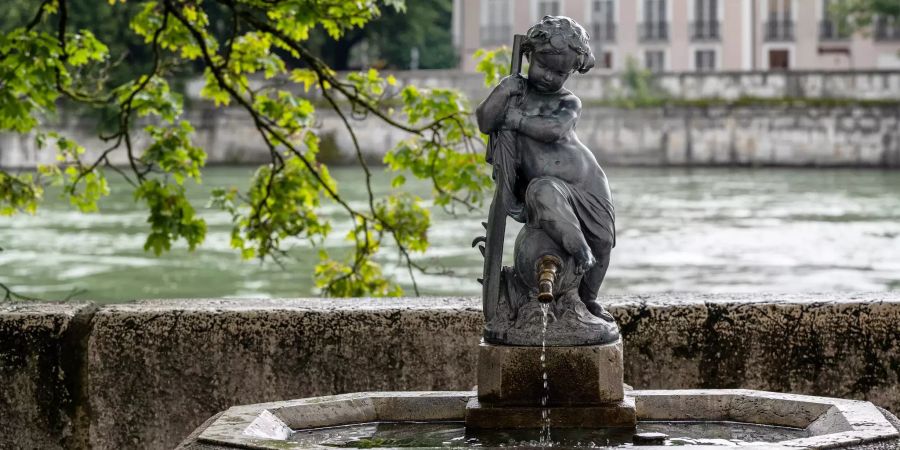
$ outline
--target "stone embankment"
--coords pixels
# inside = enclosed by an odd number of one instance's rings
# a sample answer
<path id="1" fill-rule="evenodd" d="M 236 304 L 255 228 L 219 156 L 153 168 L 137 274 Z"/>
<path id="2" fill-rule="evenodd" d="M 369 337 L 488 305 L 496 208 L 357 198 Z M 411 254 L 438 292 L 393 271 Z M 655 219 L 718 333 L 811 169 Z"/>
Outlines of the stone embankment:
<path id="1" fill-rule="evenodd" d="M 746 97 L 777 99 L 782 98 L 804 98 L 813 99 L 836 98 L 850 98 L 874 100 L 900 99 L 900 70 L 813 71 L 786 71 L 686 72 L 666 72 L 653 75 L 652 80 L 671 97 L 686 100 L 698 100 L 715 98 L 733 100 Z M 436 71 L 405 71 L 393 73 L 399 85 L 411 84 L 427 87 L 441 87 L 452 86 L 474 99 L 483 98 L 487 93 L 483 75 L 450 70 Z M 611 100 L 622 94 L 627 84 L 620 74 L 605 74 L 593 72 L 585 75 L 574 75 L 567 83 L 567 87 L 578 95 L 584 101 Z M 191 85 L 189 92 L 196 96 L 202 86 L 199 81 Z"/>
<path id="2" fill-rule="evenodd" d="M 0 425 L 0 448 L 84 449 L 171 448 L 206 419 L 229 406 L 349 392 L 392 390 L 470 390 L 476 382 L 477 349 L 482 325 L 480 302 L 475 299 L 422 298 L 412 299 L 172 300 L 98 306 L 88 303 L 50 304 L 5 304 L 0 307 Z M 610 309 L 621 325 L 625 344 L 625 382 L 639 389 L 744 388 L 869 400 L 896 413 L 900 411 L 900 297 L 900 293 L 877 294 L 620 296 L 608 299 Z"/>
<path id="3" fill-rule="evenodd" d="M 659 74 L 653 79 L 672 99 L 664 106 L 648 106 L 630 109 L 611 106 L 624 90 L 622 78 L 611 75 L 574 76 L 569 86 L 583 101 L 584 109 L 577 128 L 579 136 L 604 164 L 635 165 L 716 165 L 885 167 L 900 168 L 900 71 L 875 71 L 867 72 L 797 72 L 775 73 L 759 72 Z M 208 164 L 248 164 L 268 161 L 269 152 L 246 113 L 236 107 L 217 109 L 197 97 L 200 85 L 188 82 L 187 94 L 193 101 L 186 115 L 196 128 L 195 143 L 208 151 Z M 411 83 L 426 87 L 453 87 L 461 90 L 475 103 L 487 94 L 480 74 L 438 71 L 396 73 L 400 85 Z M 38 150 L 33 137 L 0 133 L 0 168 L 31 168 L 56 161 L 51 149 Z M 318 118 L 318 132 L 323 142 L 322 160 L 335 163 L 354 163 L 356 158 L 350 138 L 338 116 L 321 106 Z M 377 162 L 399 141 L 410 135 L 386 126 L 374 117 L 353 123 L 364 157 Z M 96 125 L 91 119 L 62 113 L 60 122 L 49 126 L 87 147 L 86 160 L 96 159 L 108 145 L 97 138 Z M 110 156 L 112 164 L 127 165 L 123 151 Z M 136 134 L 134 145 L 138 150 L 147 146 L 146 137 Z"/>
<path id="4" fill-rule="evenodd" d="M 850 167 L 900 168 L 900 102 L 894 105 L 871 105 L 811 106 L 790 103 L 762 105 L 724 105 L 713 102 L 709 104 L 653 107 L 628 109 L 586 105 L 577 126 L 578 135 L 604 165 Z M 254 164 L 268 161 L 269 153 L 251 122 L 243 112 L 231 110 L 217 111 L 190 111 L 189 116 L 197 128 L 195 143 L 208 150 L 208 164 Z M 30 168 L 54 162 L 56 157 L 51 149 L 38 149 L 32 136 L 0 134 L 0 168 Z M 322 109 L 320 113 L 318 132 L 322 140 L 322 159 L 331 163 L 355 163 L 355 156 L 350 138 L 337 116 Z M 365 158 L 376 163 L 399 141 L 410 136 L 404 132 L 384 126 L 374 117 L 353 124 Z M 90 120 L 73 120 L 59 126 L 63 134 L 76 140 L 88 149 L 84 158 L 89 161 L 99 156 L 105 145 L 91 132 L 95 127 Z M 109 157 L 114 164 L 127 165 L 123 151 Z M 135 140 L 136 149 L 147 145 L 145 137 L 139 135 Z"/>

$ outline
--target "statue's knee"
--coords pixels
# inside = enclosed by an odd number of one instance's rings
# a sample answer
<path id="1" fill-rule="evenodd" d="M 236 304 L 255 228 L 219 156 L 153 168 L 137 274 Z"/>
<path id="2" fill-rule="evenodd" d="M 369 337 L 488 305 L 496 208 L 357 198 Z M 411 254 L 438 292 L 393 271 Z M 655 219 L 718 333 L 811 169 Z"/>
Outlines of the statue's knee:
<path id="1" fill-rule="evenodd" d="M 553 204 L 559 199 L 560 195 L 552 180 L 544 178 L 539 178 L 530 182 L 526 191 L 526 197 L 530 204 Z"/>

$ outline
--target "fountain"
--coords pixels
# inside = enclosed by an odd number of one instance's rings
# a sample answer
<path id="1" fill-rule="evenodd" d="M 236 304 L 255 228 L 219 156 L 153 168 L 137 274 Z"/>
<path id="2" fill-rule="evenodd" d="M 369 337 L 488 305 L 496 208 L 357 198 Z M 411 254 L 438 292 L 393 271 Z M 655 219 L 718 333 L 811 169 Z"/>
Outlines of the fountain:
<path id="1" fill-rule="evenodd" d="M 496 187 L 484 235 L 473 242 L 484 255 L 483 295 L 484 333 L 478 351 L 477 390 L 473 392 L 380 392 L 351 394 L 233 407 L 204 424 L 181 446 L 186 449 L 252 448 L 256 449 L 315 448 L 549 446 L 623 448 L 635 446 L 739 446 L 758 449 L 837 448 L 893 448 L 900 440 L 896 419 L 868 402 L 745 390 L 642 391 L 629 389 L 623 382 L 623 347 L 617 323 L 597 300 L 615 242 L 614 210 L 606 177 L 595 158 L 574 134 L 581 102 L 562 86 L 572 72 L 586 72 L 595 64 L 586 31 L 569 18 L 546 16 L 525 35 L 515 35 L 510 76 L 501 81 L 475 111 L 481 130 L 491 137 L 486 160 L 493 165 Z M 525 224 L 515 240 L 513 266 L 501 265 L 507 216 Z M 530 61 L 527 79 L 520 74 L 523 55 Z"/>

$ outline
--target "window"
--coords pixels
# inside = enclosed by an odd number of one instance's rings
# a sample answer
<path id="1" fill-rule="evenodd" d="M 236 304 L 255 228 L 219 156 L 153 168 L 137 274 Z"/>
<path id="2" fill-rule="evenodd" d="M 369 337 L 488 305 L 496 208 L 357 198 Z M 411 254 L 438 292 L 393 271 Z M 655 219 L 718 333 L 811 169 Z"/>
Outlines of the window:
<path id="1" fill-rule="evenodd" d="M 776 20 L 791 20 L 791 6 L 792 0 L 768 0 L 768 10 L 769 20 L 775 21 Z"/>
<path id="2" fill-rule="evenodd" d="M 880 41 L 887 41 L 900 40 L 900 21 L 886 16 L 877 16 L 875 23 L 875 40 Z"/>
<path id="3" fill-rule="evenodd" d="M 769 70 L 785 70 L 789 69 L 790 63 L 790 55 L 788 50 L 769 50 Z"/>
<path id="4" fill-rule="evenodd" d="M 644 21 L 650 23 L 656 23 L 665 22 L 667 17 L 666 11 L 667 1 L 665 0 L 644 0 L 643 7 L 644 5 L 643 11 Z"/>
<path id="5" fill-rule="evenodd" d="M 538 18 L 542 18 L 543 16 L 548 15 L 556 16 L 560 15 L 560 5 L 559 1 L 555 0 L 540 0 L 538 3 Z"/>
<path id="6" fill-rule="evenodd" d="M 697 40 L 704 40 L 719 39 L 718 5 L 718 0 L 694 0 L 694 20 L 692 30 L 692 39 Z"/>
<path id="7" fill-rule="evenodd" d="M 718 16 L 717 8 L 718 6 L 718 0 L 695 0 L 694 4 L 695 8 L 694 14 L 697 21 L 709 22 L 718 21 Z"/>
<path id="8" fill-rule="evenodd" d="M 484 0 L 482 4 L 482 10 L 480 36 L 481 46 L 497 46 L 511 43 L 512 38 L 511 13 L 510 0 Z"/>
<path id="9" fill-rule="evenodd" d="M 661 72 L 665 70 L 665 55 L 664 51 L 658 50 L 651 51 L 645 51 L 645 65 L 647 69 L 653 72 Z"/>
<path id="10" fill-rule="evenodd" d="M 643 40 L 664 40 L 668 39 L 667 4 L 667 0 L 643 0 L 643 21 L 640 26 L 640 35 Z"/>
<path id="11" fill-rule="evenodd" d="M 611 51 L 603 51 L 600 59 L 598 62 L 598 68 L 603 69 L 613 69 L 613 55 Z"/>
<path id="12" fill-rule="evenodd" d="M 823 18 L 820 22 L 819 36 L 821 40 L 842 40 L 850 37 L 850 27 L 846 20 L 837 20 L 831 11 L 835 4 L 842 0 L 822 0 L 822 4 Z"/>
<path id="13" fill-rule="evenodd" d="M 591 15 L 592 31 L 592 38 L 597 41 L 614 42 L 616 32 L 614 0 L 594 0 L 592 3 Z"/>
<path id="14" fill-rule="evenodd" d="M 768 0 L 768 18 L 765 27 L 765 34 L 766 40 L 773 41 L 778 41 L 793 40 L 794 32 L 794 25 L 791 8 L 792 0 Z"/>
<path id="15" fill-rule="evenodd" d="M 711 71 L 716 69 L 716 54 L 714 50 L 696 50 L 695 53 L 695 67 L 697 71 Z"/>

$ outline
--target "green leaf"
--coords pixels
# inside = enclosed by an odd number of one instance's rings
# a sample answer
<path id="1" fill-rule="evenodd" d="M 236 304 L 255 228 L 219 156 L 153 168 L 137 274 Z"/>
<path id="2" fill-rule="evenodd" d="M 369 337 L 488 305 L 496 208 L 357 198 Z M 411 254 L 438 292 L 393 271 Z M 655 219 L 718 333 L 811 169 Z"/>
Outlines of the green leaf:
<path id="1" fill-rule="evenodd" d="M 205 221 L 201 218 L 195 217 L 195 210 L 186 197 L 183 186 L 169 184 L 159 180 L 153 179 L 142 182 L 134 194 L 136 200 L 143 200 L 147 205 L 150 212 L 147 221 L 150 225 L 150 232 L 145 242 L 144 248 L 147 252 L 152 250 L 158 257 L 163 251 L 168 251 L 175 240 L 182 238 L 187 242 L 189 250 L 194 250 L 205 238 L 207 227 Z"/>

